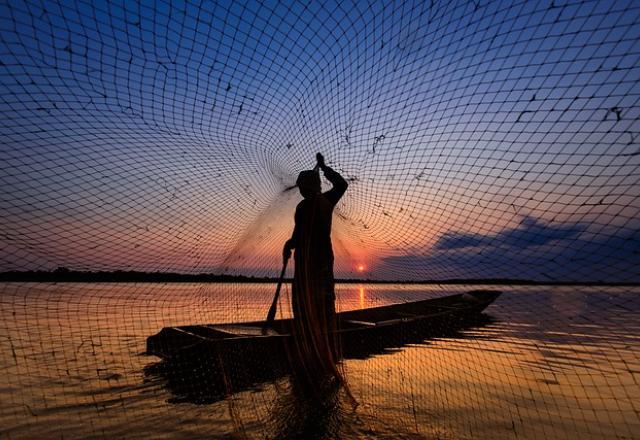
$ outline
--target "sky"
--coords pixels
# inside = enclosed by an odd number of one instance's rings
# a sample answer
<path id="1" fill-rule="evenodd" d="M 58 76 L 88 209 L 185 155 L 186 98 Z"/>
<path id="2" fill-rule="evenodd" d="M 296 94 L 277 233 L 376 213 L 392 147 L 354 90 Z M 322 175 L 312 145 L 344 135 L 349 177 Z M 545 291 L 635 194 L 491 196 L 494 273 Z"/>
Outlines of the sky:
<path id="1" fill-rule="evenodd" d="M 333 239 L 337 276 L 406 280 L 462 278 L 521 278 L 566 281 L 640 281 L 640 122 L 640 5 L 634 1 L 302 2 L 4 2 L 0 7 L 0 137 L 0 270 L 52 269 L 61 266 L 82 270 L 130 270 L 231 273 L 277 276 L 282 245 L 292 232 L 294 207 L 302 199 L 296 191 L 284 192 L 301 170 L 312 168 L 316 151 L 323 152 L 329 164 L 349 179 L 350 187 L 334 213 Z"/>

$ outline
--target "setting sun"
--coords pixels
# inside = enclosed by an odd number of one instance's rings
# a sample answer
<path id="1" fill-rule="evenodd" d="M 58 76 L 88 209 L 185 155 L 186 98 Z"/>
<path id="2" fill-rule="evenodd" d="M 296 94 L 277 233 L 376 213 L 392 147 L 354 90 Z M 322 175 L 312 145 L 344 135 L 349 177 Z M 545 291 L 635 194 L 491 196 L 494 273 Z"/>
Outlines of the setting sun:
<path id="1" fill-rule="evenodd" d="M 356 268 L 358 272 L 364 272 L 366 268 L 367 267 L 363 264 L 358 264 Z"/>

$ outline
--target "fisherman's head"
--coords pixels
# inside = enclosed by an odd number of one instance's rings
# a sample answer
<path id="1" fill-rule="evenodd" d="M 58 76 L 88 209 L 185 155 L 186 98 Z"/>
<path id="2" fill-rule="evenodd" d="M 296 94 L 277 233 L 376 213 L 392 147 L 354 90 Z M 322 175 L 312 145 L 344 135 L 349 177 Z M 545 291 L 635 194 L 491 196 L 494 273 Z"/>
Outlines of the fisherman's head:
<path id="1" fill-rule="evenodd" d="M 301 194 L 304 198 L 308 198 L 320 193 L 321 191 L 321 184 L 320 177 L 318 172 L 313 170 L 307 170 L 299 173 L 296 183 L 299 189 Z"/>

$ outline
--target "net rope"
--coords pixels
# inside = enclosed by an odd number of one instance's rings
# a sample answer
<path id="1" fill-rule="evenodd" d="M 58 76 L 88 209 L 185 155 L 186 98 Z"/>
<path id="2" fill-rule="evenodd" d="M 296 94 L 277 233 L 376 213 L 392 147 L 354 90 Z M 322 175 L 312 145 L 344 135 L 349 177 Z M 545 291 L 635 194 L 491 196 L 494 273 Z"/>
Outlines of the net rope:
<path id="1" fill-rule="evenodd" d="M 8 1 L 0 4 L 0 184 L 0 295 L 1 437 L 224 437 L 231 433 L 256 438 L 311 436 L 438 438 L 634 438 L 640 430 L 639 348 L 640 218 L 640 4 L 633 1 L 571 1 L 234 2 Z M 222 396 L 211 391 L 211 378 L 221 369 L 242 371 L 243 362 L 159 365 L 157 357 L 145 356 L 145 339 L 165 327 L 264 320 L 276 285 L 257 281 L 278 276 L 283 244 L 291 235 L 298 190 L 287 191 L 300 171 L 313 168 L 317 151 L 350 183 L 332 218 L 336 279 L 361 281 L 336 285 L 338 311 L 408 302 L 476 289 L 479 280 L 504 293 L 475 325 L 342 364 L 357 409 L 336 392 L 325 402 L 302 403 L 282 378 L 259 381 L 246 391 L 228 385 Z M 285 285 L 277 317 L 290 317 L 290 287 Z M 226 282 L 209 282 L 170 274 L 227 276 Z M 276 367 L 264 363 L 265 378 Z"/>

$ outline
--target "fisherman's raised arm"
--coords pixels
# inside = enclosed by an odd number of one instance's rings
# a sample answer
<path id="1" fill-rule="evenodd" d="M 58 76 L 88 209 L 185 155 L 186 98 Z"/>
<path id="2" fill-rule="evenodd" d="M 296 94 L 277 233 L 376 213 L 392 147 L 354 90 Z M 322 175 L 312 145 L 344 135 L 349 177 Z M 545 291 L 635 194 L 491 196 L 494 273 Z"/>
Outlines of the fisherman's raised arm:
<path id="1" fill-rule="evenodd" d="M 346 191 L 349 183 L 337 172 L 325 164 L 324 157 L 319 152 L 317 155 L 318 166 L 322 169 L 324 175 L 333 185 L 332 189 L 324 193 L 324 196 L 335 205 L 340 199 Z"/>

